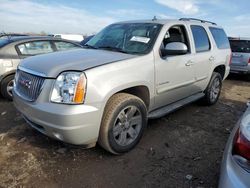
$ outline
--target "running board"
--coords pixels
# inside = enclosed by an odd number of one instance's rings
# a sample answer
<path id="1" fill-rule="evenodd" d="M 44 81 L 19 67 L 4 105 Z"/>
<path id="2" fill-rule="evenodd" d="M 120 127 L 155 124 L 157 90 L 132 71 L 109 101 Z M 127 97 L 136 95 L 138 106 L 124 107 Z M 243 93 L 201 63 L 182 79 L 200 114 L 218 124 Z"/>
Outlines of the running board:
<path id="1" fill-rule="evenodd" d="M 182 107 L 183 106 L 184 106 L 192 102 L 196 101 L 201 98 L 206 94 L 203 93 L 200 93 L 193 95 L 184 99 L 178 101 L 163 107 L 159 109 L 153 111 L 149 113 L 148 118 L 150 119 L 154 119 L 162 117 Z"/>

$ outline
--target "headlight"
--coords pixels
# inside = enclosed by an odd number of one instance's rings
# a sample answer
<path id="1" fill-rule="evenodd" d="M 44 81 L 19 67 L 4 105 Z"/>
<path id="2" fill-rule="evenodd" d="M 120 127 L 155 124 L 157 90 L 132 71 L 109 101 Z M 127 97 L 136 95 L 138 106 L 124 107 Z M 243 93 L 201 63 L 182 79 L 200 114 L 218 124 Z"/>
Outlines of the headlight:
<path id="1" fill-rule="evenodd" d="M 86 89 L 86 78 L 84 73 L 80 72 L 62 72 L 57 78 L 55 82 L 53 90 L 51 96 L 51 101 L 54 102 L 58 103 L 75 104 L 80 104 L 84 102 L 85 95 Z"/>

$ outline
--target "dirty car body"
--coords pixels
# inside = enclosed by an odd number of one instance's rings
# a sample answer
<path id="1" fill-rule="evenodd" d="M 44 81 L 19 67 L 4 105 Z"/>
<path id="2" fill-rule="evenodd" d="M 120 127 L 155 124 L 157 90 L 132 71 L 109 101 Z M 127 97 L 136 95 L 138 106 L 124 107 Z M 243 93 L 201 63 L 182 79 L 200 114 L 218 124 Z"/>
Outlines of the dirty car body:
<path id="1" fill-rule="evenodd" d="M 15 78 L 14 101 L 15 105 L 30 125 L 39 131 L 51 137 L 71 144 L 84 145 L 88 147 L 94 146 L 98 141 L 106 150 L 116 154 L 125 152 L 133 148 L 139 141 L 148 118 L 158 118 L 190 102 L 206 97 L 210 104 L 214 104 L 218 98 L 221 86 L 221 80 L 225 79 L 229 72 L 230 48 L 226 36 L 224 42 L 226 46 L 218 48 L 210 30 L 216 30 L 216 32 L 224 32 L 221 28 L 211 23 L 183 20 L 142 20 L 117 23 L 109 26 L 96 35 L 85 45 L 85 49 L 54 53 L 26 59 L 19 65 L 18 72 Z M 208 42 L 200 47 L 195 46 L 194 39 L 197 43 L 204 41 L 197 38 L 197 30 L 202 31 Z M 206 89 L 211 86 L 216 90 Z M 208 91 L 212 91 L 208 98 Z"/>

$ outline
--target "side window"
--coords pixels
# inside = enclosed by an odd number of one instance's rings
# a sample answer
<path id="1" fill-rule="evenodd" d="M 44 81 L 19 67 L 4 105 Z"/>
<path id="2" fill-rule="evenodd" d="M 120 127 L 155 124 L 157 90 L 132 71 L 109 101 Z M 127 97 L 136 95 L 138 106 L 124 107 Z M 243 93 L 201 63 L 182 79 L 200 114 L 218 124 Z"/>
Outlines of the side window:
<path id="1" fill-rule="evenodd" d="M 49 41 L 32 41 L 34 42 L 29 42 L 18 45 L 17 47 L 22 55 L 35 55 L 47 53 L 53 52 L 53 50 Z"/>
<path id="2" fill-rule="evenodd" d="M 166 32 L 168 33 L 166 33 L 161 45 L 161 49 L 166 47 L 167 45 L 168 44 L 174 42 L 180 42 L 186 44 L 187 48 L 188 48 L 188 52 L 190 52 L 190 48 L 189 41 L 187 33 L 185 26 L 181 25 L 176 25 L 178 26 L 173 26 Z M 163 57 L 165 57 L 162 54 L 160 55 Z"/>
<path id="3" fill-rule="evenodd" d="M 226 34 L 223 29 L 211 27 L 209 27 L 210 32 L 211 32 L 214 39 L 218 48 L 221 49 L 229 49 L 230 47 L 229 41 L 226 35 Z"/>
<path id="4" fill-rule="evenodd" d="M 209 51 L 211 47 L 210 46 L 210 42 L 206 31 L 202 26 L 192 25 L 191 28 L 194 40 L 196 52 L 202 52 Z"/>
<path id="5" fill-rule="evenodd" d="M 80 47 L 72 43 L 59 41 L 55 41 L 54 43 L 56 47 L 57 50 L 60 51 L 68 50 L 73 49 L 79 48 Z"/>

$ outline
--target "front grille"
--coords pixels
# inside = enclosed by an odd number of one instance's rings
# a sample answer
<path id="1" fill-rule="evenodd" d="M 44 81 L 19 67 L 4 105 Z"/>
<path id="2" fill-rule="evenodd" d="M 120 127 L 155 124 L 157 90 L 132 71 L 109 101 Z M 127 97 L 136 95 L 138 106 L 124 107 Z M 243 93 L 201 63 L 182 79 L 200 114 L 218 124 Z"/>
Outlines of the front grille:
<path id="1" fill-rule="evenodd" d="M 31 74 L 28 73 L 20 70 L 18 69 L 16 73 L 15 82 L 15 90 L 17 93 L 18 94 L 26 100 L 31 101 L 35 101 L 38 97 L 41 91 L 45 78 Z"/>

